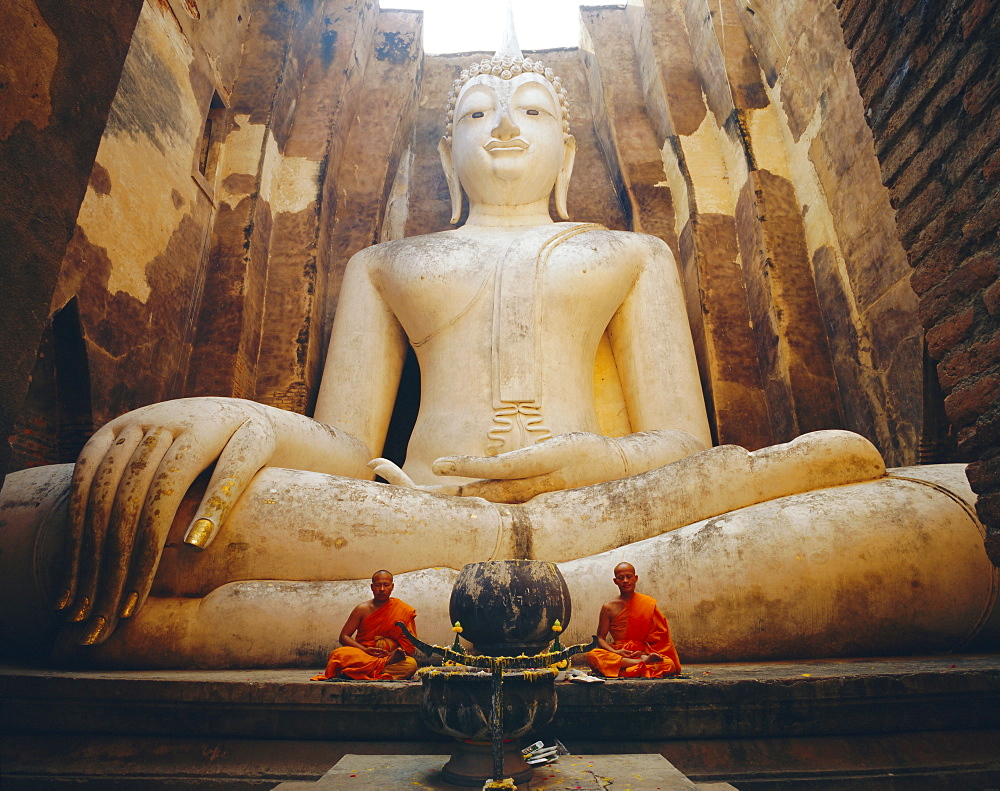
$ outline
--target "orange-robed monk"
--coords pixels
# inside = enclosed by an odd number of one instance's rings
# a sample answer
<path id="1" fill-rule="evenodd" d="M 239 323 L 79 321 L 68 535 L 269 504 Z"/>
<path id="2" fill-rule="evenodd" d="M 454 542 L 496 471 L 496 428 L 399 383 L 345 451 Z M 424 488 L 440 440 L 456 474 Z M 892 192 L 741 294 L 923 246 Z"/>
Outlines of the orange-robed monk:
<path id="1" fill-rule="evenodd" d="M 586 657 L 591 667 L 607 677 L 654 678 L 681 673 L 681 664 L 670 634 L 668 625 L 654 598 L 634 591 L 638 578 L 632 565 L 628 563 L 621 563 L 614 568 L 614 581 L 621 594 L 602 606 L 596 635 L 599 647 L 589 652 Z"/>
<path id="2" fill-rule="evenodd" d="M 392 574 L 384 569 L 373 574 L 371 588 L 374 597 L 354 608 L 339 635 L 341 646 L 330 653 L 324 674 L 313 677 L 312 680 L 324 680 L 339 677 L 345 677 L 357 680 L 401 680 L 411 677 L 418 667 L 413 655 L 415 648 L 395 624 L 401 621 L 412 634 L 416 635 L 414 608 L 391 596 L 394 585 Z"/>

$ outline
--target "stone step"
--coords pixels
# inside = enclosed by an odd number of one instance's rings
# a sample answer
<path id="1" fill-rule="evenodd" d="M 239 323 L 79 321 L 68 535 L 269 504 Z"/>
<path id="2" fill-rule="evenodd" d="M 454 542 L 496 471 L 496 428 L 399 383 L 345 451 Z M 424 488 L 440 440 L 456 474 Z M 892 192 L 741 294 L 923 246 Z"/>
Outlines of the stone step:
<path id="1" fill-rule="evenodd" d="M 931 730 L 990 728 L 1000 725 L 1000 654 L 960 656 L 696 665 L 685 666 L 684 678 L 654 680 L 613 679 L 601 684 L 557 683 L 559 709 L 552 728 L 565 741 L 763 738 Z M 60 732 L 241 738 L 418 741 L 430 738 L 419 712 L 420 682 L 311 682 L 309 669 L 198 671 L 65 671 L 0 665 L 0 699 L 8 722 L 18 722 L 20 732 L 49 733 L 57 723 Z"/>
<path id="2" fill-rule="evenodd" d="M 557 684 L 560 708 L 554 723 L 536 738 L 559 737 L 576 754 L 660 754 L 696 783 L 728 782 L 740 789 L 897 789 L 902 775 L 912 791 L 1000 787 L 1000 655 L 965 655 L 932 657 L 686 666 L 684 678 L 661 681 L 609 680 L 602 684 Z M 450 742 L 426 730 L 419 715 L 419 682 L 309 682 L 310 670 L 214 671 L 72 671 L 0 666 L 3 741 L 0 754 L 4 790 L 23 788 L 177 789 L 268 789 L 283 781 L 315 781 L 347 754 L 446 754 Z"/>

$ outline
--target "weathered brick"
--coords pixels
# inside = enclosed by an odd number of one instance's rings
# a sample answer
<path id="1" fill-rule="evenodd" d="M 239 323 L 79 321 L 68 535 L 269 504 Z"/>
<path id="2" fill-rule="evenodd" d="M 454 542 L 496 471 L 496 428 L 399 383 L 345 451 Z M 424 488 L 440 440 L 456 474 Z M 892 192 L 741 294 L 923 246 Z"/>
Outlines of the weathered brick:
<path id="1" fill-rule="evenodd" d="M 962 105 L 966 112 L 971 116 L 976 116 L 986 108 L 994 97 L 1000 87 L 1000 68 L 994 58 L 989 72 L 984 78 L 966 89 L 963 96 Z"/>
<path id="2" fill-rule="evenodd" d="M 981 209 L 962 224 L 962 235 L 968 239 L 976 239 L 987 233 L 995 234 L 997 227 L 1000 222 L 1000 187 L 988 195 L 983 197 Z"/>
<path id="3" fill-rule="evenodd" d="M 902 102 L 895 110 L 892 103 L 883 102 L 881 108 L 876 108 L 873 113 L 872 126 L 881 129 L 879 136 L 887 140 L 893 138 L 900 131 L 908 125 L 912 117 L 945 74 L 949 73 L 954 63 L 962 53 L 955 46 L 941 46 L 931 56 L 925 65 L 916 73 L 915 81 L 902 92 L 904 97 Z"/>
<path id="4" fill-rule="evenodd" d="M 908 69 L 907 59 L 913 44 L 921 34 L 924 26 L 923 13 L 918 13 L 909 18 L 898 32 L 891 31 L 891 44 L 864 79 L 858 74 L 858 86 L 862 93 L 874 98 L 880 96 L 888 82 L 902 69 Z"/>
<path id="5" fill-rule="evenodd" d="M 987 252 L 975 255 L 960 264 L 952 273 L 923 296 L 920 303 L 920 315 L 925 327 L 929 327 L 937 323 L 941 317 L 968 302 L 970 296 L 991 284 L 996 277 L 997 266 L 994 257 Z"/>
<path id="6" fill-rule="evenodd" d="M 987 487 L 980 491 L 976 490 L 978 495 L 976 506 L 977 517 L 989 528 L 990 538 L 1000 538 L 1000 492 L 996 491 L 997 482 L 990 482 Z M 993 554 L 991 559 L 995 565 L 1000 566 L 1000 558 Z"/>
<path id="7" fill-rule="evenodd" d="M 841 26 L 845 27 L 851 22 L 851 18 L 858 12 L 859 7 L 863 7 L 870 10 L 871 6 L 870 0 L 837 0 L 836 5 L 837 5 L 840 18 Z"/>
<path id="8" fill-rule="evenodd" d="M 987 310 L 990 315 L 996 315 L 1000 306 L 1000 280 L 999 280 L 984 290 L 983 295 L 984 303 Z"/>
<path id="9" fill-rule="evenodd" d="M 855 0 L 845 18 L 842 14 L 845 42 L 849 48 L 854 49 L 858 44 L 858 38 L 862 31 L 869 27 L 869 18 L 873 16 L 877 19 L 887 4 L 883 4 L 875 0 Z"/>
<path id="10" fill-rule="evenodd" d="M 971 129 L 966 129 L 966 134 L 953 148 L 951 160 L 946 167 L 947 175 L 953 184 L 961 183 L 969 171 L 1000 139 L 1000 103 L 991 113 L 988 119 L 982 119 Z"/>
<path id="11" fill-rule="evenodd" d="M 999 175 L 1000 177 L 1000 150 L 997 150 L 989 157 L 983 167 L 983 178 L 990 181 L 996 180 Z"/>
<path id="12" fill-rule="evenodd" d="M 928 348 L 928 352 L 933 359 L 940 360 L 946 353 L 964 340 L 974 320 L 974 309 L 969 307 L 928 330 L 925 336 Z"/>
<path id="13" fill-rule="evenodd" d="M 974 381 L 957 388 L 945 398 L 945 405 L 946 413 L 955 427 L 962 427 L 973 422 L 976 418 L 989 410 L 996 402 L 1000 393 L 1000 373 L 992 373 L 978 378 Z"/>
<path id="14" fill-rule="evenodd" d="M 925 35 L 914 49 L 912 67 L 917 68 L 922 67 L 929 57 L 946 37 L 954 37 L 956 34 L 952 27 L 966 7 L 968 0 L 946 0 L 943 9 L 940 2 L 928 3 L 932 11 L 931 22 L 926 31 Z"/>
<path id="15" fill-rule="evenodd" d="M 943 282 L 950 288 L 958 293 L 969 294 L 985 288 L 995 282 L 997 277 L 997 261 L 993 252 L 987 250 L 978 253 L 970 257 L 959 265 Z"/>
<path id="16" fill-rule="evenodd" d="M 989 490 L 1000 493 L 1000 450 L 993 449 L 985 454 L 983 458 L 969 464 L 966 469 L 967 478 L 974 491 L 984 491 Z"/>
<path id="17" fill-rule="evenodd" d="M 909 200 L 897 214 L 897 226 L 900 238 L 904 245 L 920 230 L 945 202 L 946 192 L 942 184 L 937 180 L 928 185 L 917 195 Z"/>
<path id="18" fill-rule="evenodd" d="M 960 96 L 973 75 L 990 53 L 989 47 L 982 42 L 976 42 L 964 52 L 955 66 L 950 79 L 937 89 L 922 114 L 923 123 L 929 125 L 938 117 L 942 109 L 950 102 Z M 963 45 L 958 42 L 948 42 L 945 46 L 951 46 L 961 51 Z"/>
<path id="19" fill-rule="evenodd" d="M 882 3 L 875 8 L 852 46 L 859 56 L 855 67 L 861 81 L 860 75 L 867 75 L 880 59 L 891 38 L 891 30 L 898 26 L 898 20 L 893 11 L 893 3 Z"/>
<path id="20" fill-rule="evenodd" d="M 953 352 L 945 357 L 937 369 L 941 387 L 949 390 L 957 385 L 963 379 L 976 376 L 986 371 L 1000 361 L 1000 332 L 995 332 L 991 337 L 979 338 L 973 343 L 967 347 Z"/>
<path id="21" fill-rule="evenodd" d="M 976 193 L 975 185 L 967 181 L 961 188 L 951 193 L 942 208 L 919 233 L 915 241 L 906 246 L 910 260 L 914 262 L 918 261 L 933 248 L 944 240 L 959 238 L 960 227 L 956 227 L 956 217 L 961 218 L 974 207 L 980 204 L 980 200 Z"/>
<path id="22" fill-rule="evenodd" d="M 960 25 L 962 37 L 967 39 L 979 26 L 989 14 L 991 10 L 995 10 L 997 4 L 989 0 L 974 0 L 962 15 Z"/>
<path id="23" fill-rule="evenodd" d="M 911 286 L 918 295 L 924 294 L 949 273 L 960 262 L 959 253 L 964 241 L 958 238 L 943 241 L 931 249 L 919 260 L 910 264 L 915 267 L 911 276 Z"/>
<path id="24" fill-rule="evenodd" d="M 949 148 L 959 135 L 959 125 L 957 119 L 953 119 L 942 127 L 935 136 L 924 145 L 919 152 L 905 167 L 897 180 L 891 187 L 893 197 L 902 204 L 926 178 L 934 165 L 948 154 Z"/>
<path id="25" fill-rule="evenodd" d="M 921 125 L 915 125 L 908 130 L 902 139 L 888 147 L 888 151 L 883 151 L 879 153 L 883 183 L 889 186 L 902 167 L 915 155 L 925 141 L 926 131 Z"/>
<path id="26" fill-rule="evenodd" d="M 987 524 L 987 535 L 984 542 L 984 546 L 988 557 L 995 566 L 1000 567 L 1000 529 L 992 528 Z M 987 520 L 983 519 L 984 523 Z"/>
<path id="27" fill-rule="evenodd" d="M 907 250 L 908 257 L 911 262 L 918 261 L 938 244 L 953 230 L 950 214 L 946 211 L 940 213 L 923 228 L 915 241 L 905 246 Z"/>
<path id="28" fill-rule="evenodd" d="M 1000 442 L 1000 409 L 989 414 L 980 416 L 978 420 L 973 424 L 959 429 L 956 436 L 958 452 L 962 458 L 976 458 L 979 453 L 985 450 L 996 447 Z"/>

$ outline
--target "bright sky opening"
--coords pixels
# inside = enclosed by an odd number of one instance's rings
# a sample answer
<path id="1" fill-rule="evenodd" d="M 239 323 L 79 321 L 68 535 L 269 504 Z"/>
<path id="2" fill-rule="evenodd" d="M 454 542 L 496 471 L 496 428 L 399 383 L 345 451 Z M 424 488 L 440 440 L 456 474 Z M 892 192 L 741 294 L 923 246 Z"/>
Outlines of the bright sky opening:
<path id="1" fill-rule="evenodd" d="M 500 0 L 380 0 L 380 7 L 424 10 L 424 49 L 429 54 L 440 54 L 475 51 L 495 51 L 500 44 L 506 20 L 507 3 Z M 519 44 L 523 51 L 578 46 L 580 33 L 580 0 L 513 0 L 513 9 Z M 600 2 L 589 2 L 588 5 L 600 5 Z"/>

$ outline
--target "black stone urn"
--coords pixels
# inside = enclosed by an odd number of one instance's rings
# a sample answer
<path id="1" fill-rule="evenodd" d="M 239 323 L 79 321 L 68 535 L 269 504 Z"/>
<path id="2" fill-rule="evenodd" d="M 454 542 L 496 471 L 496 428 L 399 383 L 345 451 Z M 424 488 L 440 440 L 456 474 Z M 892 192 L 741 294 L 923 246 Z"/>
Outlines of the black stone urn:
<path id="1" fill-rule="evenodd" d="M 488 659 L 489 670 L 461 665 L 421 670 L 423 690 L 421 714 L 432 729 L 458 740 L 451 759 L 442 769 L 442 777 L 453 784 L 480 787 L 491 778 L 511 778 L 519 784 L 531 779 L 533 771 L 520 754 L 520 738 L 551 723 L 558 707 L 554 684 L 557 671 L 551 667 L 530 668 L 530 658 L 547 650 L 556 635 L 551 629 L 556 620 L 567 626 L 571 613 L 569 590 L 558 568 L 551 562 L 528 560 L 485 561 L 466 565 L 458 576 L 450 598 L 450 618 L 462 625 L 462 637 L 474 643 L 475 653 Z M 493 708 L 502 713 L 499 721 L 492 719 Z"/>
<path id="2" fill-rule="evenodd" d="M 461 571 L 453 588 L 450 601 L 450 619 L 461 623 L 463 638 L 473 643 L 477 653 L 490 656 L 534 655 L 545 650 L 555 637 L 551 627 L 557 619 L 565 629 L 570 623 L 571 603 L 568 586 L 555 563 L 536 560 L 502 560 L 468 564 Z"/>

